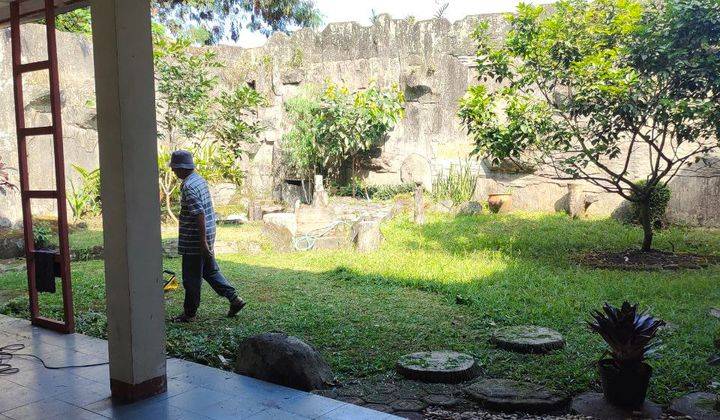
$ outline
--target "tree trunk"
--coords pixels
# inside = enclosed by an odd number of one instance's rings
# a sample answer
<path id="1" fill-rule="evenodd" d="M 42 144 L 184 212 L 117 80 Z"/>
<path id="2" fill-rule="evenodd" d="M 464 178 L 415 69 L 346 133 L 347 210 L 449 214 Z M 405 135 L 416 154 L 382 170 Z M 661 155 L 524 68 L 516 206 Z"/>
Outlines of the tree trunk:
<path id="1" fill-rule="evenodd" d="M 640 221 L 643 228 L 644 236 L 642 250 L 644 251 L 648 251 L 652 250 L 653 234 L 653 222 L 651 219 L 650 211 L 648 202 L 642 202 L 637 204 L 641 207 L 640 216 Z"/>

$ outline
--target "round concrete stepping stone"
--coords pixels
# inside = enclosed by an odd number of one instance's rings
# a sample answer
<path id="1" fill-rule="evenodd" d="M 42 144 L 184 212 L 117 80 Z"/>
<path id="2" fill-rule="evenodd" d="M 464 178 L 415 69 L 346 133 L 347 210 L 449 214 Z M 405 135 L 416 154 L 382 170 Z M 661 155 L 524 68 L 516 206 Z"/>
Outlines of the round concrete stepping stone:
<path id="1" fill-rule="evenodd" d="M 558 332 L 549 328 L 537 326 L 524 325 L 501 328 L 495 331 L 491 338 L 491 342 L 498 347 L 507 350 L 525 353 L 546 353 L 550 351 L 565 347 L 565 341 L 562 335 Z"/>
<path id="2" fill-rule="evenodd" d="M 422 352 L 406 355 L 400 358 L 396 366 L 397 371 L 406 378 L 425 382 L 438 383 L 457 383 L 466 381 L 474 378 L 479 375 L 479 366 L 473 356 L 452 351 L 435 351 L 431 352 Z"/>
<path id="3" fill-rule="evenodd" d="M 670 407 L 673 412 L 689 417 L 695 420 L 715 420 L 720 419 L 720 411 L 716 406 L 718 395 L 705 392 L 696 392 L 677 399 L 673 400 Z"/>
<path id="4" fill-rule="evenodd" d="M 655 403 L 648 401 L 645 402 L 644 406 L 635 410 L 629 410 L 621 407 L 615 406 L 607 402 L 603 394 L 594 392 L 588 392 L 579 395 L 573 399 L 571 406 L 572 411 L 577 414 L 594 418 L 608 420 L 622 420 L 638 418 L 645 419 L 659 419 L 662 415 L 662 407 Z"/>
<path id="5" fill-rule="evenodd" d="M 556 410 L 567 404 L 568 400 L 566 395 L 556 391 L 548 389 L 536 384 L 505 379 L 480 379 L 464 389 L 469 398 L 486 408 L 502 411 L 537 413 L 543 413 Z"/>
<path id="6" fill-rule="evenodd" d="M 390 406 L 396 411 L 415 412 L 419 412 L 427 408 L 428 404 L 423 401 L 414 399 L 400 399 L 393 402 Z"/>

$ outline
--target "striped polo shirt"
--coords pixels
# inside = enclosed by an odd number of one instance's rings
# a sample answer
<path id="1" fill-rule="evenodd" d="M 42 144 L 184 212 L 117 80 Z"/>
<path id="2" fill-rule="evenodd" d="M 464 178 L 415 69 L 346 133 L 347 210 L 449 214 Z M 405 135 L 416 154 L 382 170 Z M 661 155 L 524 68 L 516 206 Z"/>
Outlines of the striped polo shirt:
<path id="1" fill-rule="evenodd" d="M 179 220 L 179 230 L 178 253 L 181 255 L 201 255 L 201 244 L 199 236 L 199 230 L 196 221 L 196 216 L 204 212 L 206 225 L 206 237 L 211 250 L 213 249 L 216 230 L 215 216 L 211 198 L 207 183 L 197 172 L 192 172 L 183 182 L 181 188 L 181 210 Z"/>

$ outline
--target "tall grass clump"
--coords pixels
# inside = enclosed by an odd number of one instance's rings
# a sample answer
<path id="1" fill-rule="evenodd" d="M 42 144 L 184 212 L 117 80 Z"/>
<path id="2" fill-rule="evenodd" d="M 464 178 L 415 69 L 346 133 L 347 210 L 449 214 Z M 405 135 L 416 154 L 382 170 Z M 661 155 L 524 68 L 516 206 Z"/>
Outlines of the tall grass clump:
<path id="1" fill-rule="evenodd" d="M 457 165 L 451 165 L 447 172 L 444 171 L 440 173 L 433 184 L 432 196 L 435 201 L 441 201 L 450 200 L 455 204 L 459 204 L 465 202 L 470 201 L 474 195 L 479 175 L 473 171 L 469 161 L 461 162 Z"/>

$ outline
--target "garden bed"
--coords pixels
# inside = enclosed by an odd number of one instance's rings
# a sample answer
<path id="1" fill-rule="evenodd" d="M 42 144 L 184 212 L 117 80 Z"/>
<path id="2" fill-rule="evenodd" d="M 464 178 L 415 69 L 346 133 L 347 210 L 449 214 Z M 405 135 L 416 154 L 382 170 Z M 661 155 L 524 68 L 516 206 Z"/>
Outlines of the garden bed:
<path id="1" fill-rule="evenodd" d="M 720 263 L 720 258 L 715 256 L 699 255 L 687 253 L 675 253 L 656 250 L 646 251 L 633 249 L 619 252 L 594 252 L 588 253 L 577 259 L 582 264 L 593 268 L 626 270 L 629 271 L 647 271 L 693 269 L 707 268 L 708 266 Z"/>

